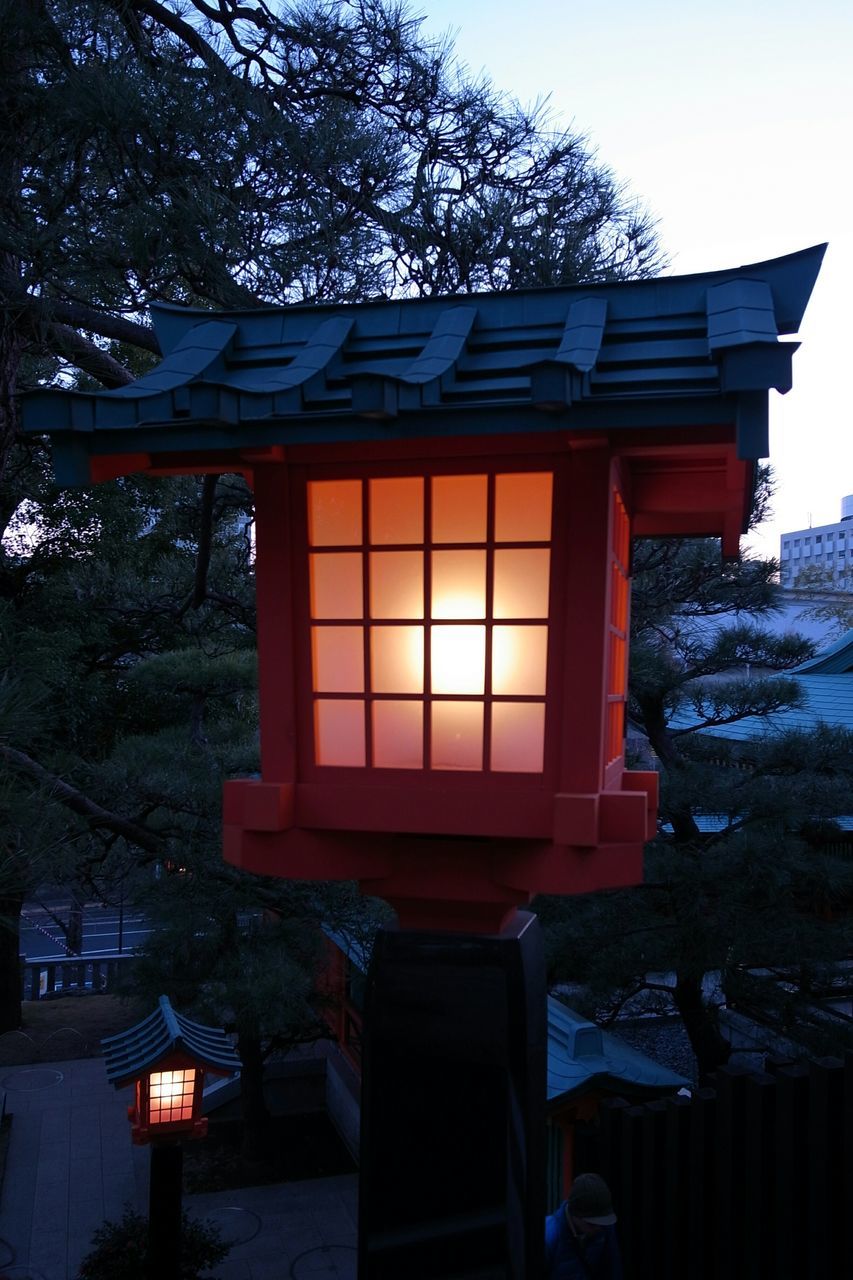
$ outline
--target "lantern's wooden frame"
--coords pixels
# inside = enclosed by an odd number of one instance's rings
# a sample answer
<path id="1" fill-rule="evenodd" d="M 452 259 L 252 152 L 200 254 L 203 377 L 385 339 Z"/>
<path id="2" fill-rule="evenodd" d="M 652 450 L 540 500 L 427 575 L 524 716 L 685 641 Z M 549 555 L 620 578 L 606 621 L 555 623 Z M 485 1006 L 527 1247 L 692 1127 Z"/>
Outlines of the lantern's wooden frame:
<path id="1" fill-rule="evenodd" d="M 435 923 L 448 895 L 471 928 L 483 916 L 493 924 L 538 890 L 564 891 L 632 883 L 639 877 L 643 843 L 654 831 L 658 775 L 624 769 L 628 601 L 630 480 L 619 454 L 604 440 L 550 435 L 520 441 L 502 436 L 419 445 L 418 450 L 391 447 L 354 458 L 351 450 L 292 450 L 287 465 L 255 465 L 262 781 L 238 780 L 225 785 L 225 858 L 250 871 L 313 878 L 357 877 L 390 899 L 411 924 Z M 554 479 L 544 763 L 542 773 L 503 773 L 321 766 L 314 763 L 305 491 L 309 479 L 523 472 L 552 472 Z"/>
<path id="2" fill-rule="evenodd" d="M 205 1137 L 208 1129 L 208 1120 L 201 1113 L 205 1070 L 186 1055 L 179 1052 L 168 1056 L 140 1075 L 135 1082 L 135 1102 L 128 1107 L 128 1117 L 131 1122 L 133 1143 L 143 1145 L 159 1139 L 170 1139 L 180 1136 L 198 1139 Z M 152 1089 L 153 1077 L 158 1077 L 167 1072 L 193 1073 L 190 1093 L 182 1092 L 183 1097 L 190 1096 L 190 1116 L 181 1115 L 167 1120 L 154 1118 L 152 1110 Z M 187 1110 L 184 1106 L 177 1109 L 181 1111 Z"/>

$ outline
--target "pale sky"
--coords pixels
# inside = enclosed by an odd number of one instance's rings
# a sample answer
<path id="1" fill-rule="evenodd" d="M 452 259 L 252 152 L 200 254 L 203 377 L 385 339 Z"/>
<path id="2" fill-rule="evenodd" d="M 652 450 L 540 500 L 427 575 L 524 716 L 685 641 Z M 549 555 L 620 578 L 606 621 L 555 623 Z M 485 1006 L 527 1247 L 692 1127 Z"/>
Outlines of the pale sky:
<path id="1" fill-rule="evenodd" d="M 777 479 L 774 515 L 750 543 L 761 553 L 777 556 L 779 532 L 838 521 L 842 496 L 853 493 L 853 414 L 847 392 L 853 355 L 848 349 L 845 308 L 853 310 L 853 0 L 704 0 L 611 0 L 605 4 L 576 0 L 419 0 L 428 32 L 455 32 L 457 56 L 475 72 L 485 70 L 496 84 L 525 103 L 547 96 L 562 124 L 586 135 L 600 159 L 657 216 L 661 241 L 674 273 L 689 273 L 756 262 L 828 241 L 829 248 L 799 336 L 802 346 L 794 359 L 794 389 L 783 397 L 772 391 L 770 448 Z"/>

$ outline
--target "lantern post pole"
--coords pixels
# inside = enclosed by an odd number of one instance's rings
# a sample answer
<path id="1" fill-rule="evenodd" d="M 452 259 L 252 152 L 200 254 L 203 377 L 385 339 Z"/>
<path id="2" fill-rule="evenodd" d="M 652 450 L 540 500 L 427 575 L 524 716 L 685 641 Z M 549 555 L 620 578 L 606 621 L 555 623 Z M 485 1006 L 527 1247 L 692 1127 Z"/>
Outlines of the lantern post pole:
<path id="1" fill-rule="evenodd" d="M 183 1152 L 180 1142 L 158 1140 L 151 1143 L 151 1161 L 150 1165 L 148 1251 L 146 1261 L 147 1280 L 180 1280 L 182 1240 L 182 1180 Z"/>
<path id="2" fill-rule="evenodd" d="M 535 915 L 520 911 L 500 934 L 471 934 L 391 928 L 382 930 L 375 941 L 367 983 L 363 1066 L 359 1200 L 359 1280 L 428 1280 L 451 1275 L 457 1280 L 518 1280 L 543 1274 L 543 1227 L 545 1211 L 546 979 L 541 930 Z"/>

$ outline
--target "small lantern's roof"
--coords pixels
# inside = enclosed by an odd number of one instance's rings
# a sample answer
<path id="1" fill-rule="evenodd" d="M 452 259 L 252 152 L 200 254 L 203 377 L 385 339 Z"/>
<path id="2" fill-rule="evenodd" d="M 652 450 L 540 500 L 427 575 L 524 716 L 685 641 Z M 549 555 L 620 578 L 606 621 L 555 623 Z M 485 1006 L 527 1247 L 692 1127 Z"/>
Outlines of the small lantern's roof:
<path id="1" fill-rule="evenodd" d="M 158 304 L 151 311 L 164 359 L 155 369 L 127 386 L 102 393 L 48 389 L 24 397 L 23 429 L 52 435 L 58 476 L 65 483 L 88 482 L 90 458 L 135 454 L 163 468 L 176 453 L 194 459 L 250 465 L 251 452 L 280 446 L 550 430 L 612 430 L 733 425 L 741 459 L 765 456 L 767 390 L 789 390 L 791 357 L 798 344 L 778 341 L 779 335 L 797 332 L 826 248 L 818 246 L 774 260 L 719 272 L 602 284 L 334 305 L 296 305 L 214 313 Z"/>
<path id="2" fill-rule="evenodd" d="M 152 1014 L 126 1031 L 101 1040 L 109 1081 L 119 1088 L 157 1067 L 159 1063 L 177 1053 L 192 1059 L 194 1065 L 215 1073 L 228 1074 L 240 1069 L 240 1060 L 222 1029 L 199 1024 L 174 1011 L 167 997 L 161 995 L 158 1007 Z"/>
<path id="3" fill-rule="evenodd" d="M 547 1101 L 549 1110 L 555 1110 L 568 1101 L 594 1089 L 640 1095 L 675 1090 L 690 1084 L 687 1079 L 636 1050 L 620 1038 L 604 1031 L 553 997 L 548 997 Z"/>

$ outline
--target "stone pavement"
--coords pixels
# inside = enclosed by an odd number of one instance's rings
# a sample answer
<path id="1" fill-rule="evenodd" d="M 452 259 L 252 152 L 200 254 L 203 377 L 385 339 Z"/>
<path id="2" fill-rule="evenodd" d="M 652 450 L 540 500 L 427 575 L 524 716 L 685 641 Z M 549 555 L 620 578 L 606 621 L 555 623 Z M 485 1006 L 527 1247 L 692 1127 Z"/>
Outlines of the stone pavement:
<path id="1" fill-rule="evenodd" d="M 62 1063 L 38 1064 L 0 1069 L 0 1094 L 6 1093 L 6 1110 L 14 1116 L 0 1205 L 0 1280 L 76 1280 L 81 1259 L 88 1252 L 94 1230 L 106 1219 L 118 1220 L 126 1203 L 147 1213 L 149 1149 L 132 1145 L 126 1111 L 132 1089 L 118 1091 L 108 1084 L 102 1059 L 84 1059 Z M 346 1176 L 186 1196 L 183 1205 L 193 1215 L 216 1222 L 224 1238 L 235 1242 L 227 1258 L 213 1273 L 222 1280 L 355 1280 L 357 1176 Z"/>

